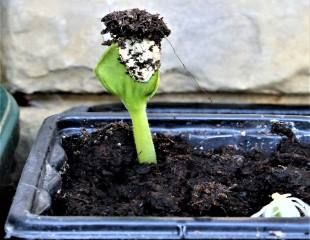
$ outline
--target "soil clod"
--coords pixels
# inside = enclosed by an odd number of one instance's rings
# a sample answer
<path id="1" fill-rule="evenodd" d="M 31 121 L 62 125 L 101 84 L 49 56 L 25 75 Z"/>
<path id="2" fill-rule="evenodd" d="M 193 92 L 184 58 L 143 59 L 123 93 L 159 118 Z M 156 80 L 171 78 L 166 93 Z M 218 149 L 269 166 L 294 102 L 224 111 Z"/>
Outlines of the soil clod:
<path id="1" fill-rule="evenodd" d="M 112 41 L 119 43 L 120 46 L 124 44 L 124 39 L 132 39 L 141 40 L 145 39 L 152 40 L 160 46 L 160 43 L 162 39 L 170 34 L 170 30 L 159 15 L 160 14 L 151 14 L 146 11 L 135 8 L 129 10 L 121 11 L 117 11 L 110 13 L 103 17 L 101 21 L 105 24 L 106 28 L 100 32 L 103 34 L 110 33 L 113 40 Z M 111 45 L 111 40 L 103 43 L 103 45 Z"/>

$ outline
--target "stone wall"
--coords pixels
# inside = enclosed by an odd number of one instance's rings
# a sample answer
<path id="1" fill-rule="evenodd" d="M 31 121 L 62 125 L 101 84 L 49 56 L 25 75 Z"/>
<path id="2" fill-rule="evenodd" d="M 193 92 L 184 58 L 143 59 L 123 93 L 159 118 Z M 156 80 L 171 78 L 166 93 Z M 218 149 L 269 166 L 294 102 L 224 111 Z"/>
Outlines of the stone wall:
<path id="1" fill-rule="evenodd" d="M 96 93 L 104 91 L 94 78 L 92 70 L 104 49 L 100 44 L 102 40 L 100 33 L 102 27 L 100 18 L 110 11 L 135 7 L 144 8 L 154 13 L 160 13 L 173 31 L 169 40 L 184 63 L 201 87 L 211 91 L 235 91 L 295 94 L 310 94 L 310 0 L 274 0 L 270 1 L 250 0 L 158 0 L 154 1 L 134 0 L 55 0 L 51 1 L 33 0 L 2 0 L 2 41 L 4 52 L 3 64 L 6 84 L 12 91 L 20 91 L 26 93 L 47 92 Z M 162 54 L 162 73 L 161 92 L 191 92 L 200 90 L 198 85 L 180 63 L 168 41 L 164 40 Z"/>

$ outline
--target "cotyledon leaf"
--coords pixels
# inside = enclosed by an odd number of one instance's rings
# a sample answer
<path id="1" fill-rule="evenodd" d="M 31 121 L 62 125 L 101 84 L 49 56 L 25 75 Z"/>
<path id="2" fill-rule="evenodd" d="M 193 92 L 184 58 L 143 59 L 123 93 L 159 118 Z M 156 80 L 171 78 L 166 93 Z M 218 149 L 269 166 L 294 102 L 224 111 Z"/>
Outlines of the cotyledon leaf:
<path id="1" fill-rule="evenodd" d="M 120 62 L 119 48 L 117 44 L 111 44 L 101 58 L 97 65 L 95 69 L 95 73 L 97 77 L 105 88 L 111 93 L 119 97 L 125 105 L 129 111 L 134 109 L 142 104 L 146 104 L 149 98 L 153 96 L 158 88 L 160 79 L 159 74 L 159 70 L 156 70 L 148 82 L 138 82 L 132 77 L 128 74 L 125 65 Z"/>

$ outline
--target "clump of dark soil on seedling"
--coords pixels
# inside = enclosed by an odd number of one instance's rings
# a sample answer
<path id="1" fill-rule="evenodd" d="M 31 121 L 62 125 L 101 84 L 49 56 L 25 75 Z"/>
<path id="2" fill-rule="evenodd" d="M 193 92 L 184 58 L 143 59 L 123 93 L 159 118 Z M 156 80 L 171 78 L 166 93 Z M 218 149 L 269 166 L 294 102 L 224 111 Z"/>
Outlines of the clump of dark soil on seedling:
<path id="1" fill-rule="evenodd" d="M 151 14 L 146 11 L 135 8 L 136 9 L 132 9 L 123 11 L 116 11 L 106 15 L 101 21 L 105 24 L 106 28 L 102 32 L 102 34 L 110 33 L 113 40 L 111 41 L 105 41 L 102 45 L 110 45 L 113 41 L 119 43 L 121 46 L 124 40 L 129 38 L 142 41 L 144 39 L 154 40 L 153 41 L 160 46 L 160 43 L 163 38 L 169 35 L 171 31 L 167 27 L 162 18 L 159 17 L 159 14 Z"/>
<path id="2" fill-rule="evenodd" d="M 63 140 L 63 145 L 68 155 L 68 167 L 63 177 L 62 191 L 54 197 L 52 215 L 74 215 L 129 216 L 249 216 L 271 201 L 270 196 L 273 192 L 290 193 L 294 196 L 302 199 L 306 202 L 310 202 L 309 170 L 310 166 L 310 146 L 303 146 L 299 144 L 289 127 L 280 123 L 274 125 L 272 131 L 277 134 L 285 135 L 274 154 L 268 157 L 262 153 L 255 151 L 246 153 L 229 146 L 222 149 L 207 151 L 197 149 L 183 141 L 180 137 L 174 137 L 157 134 L 154 138 L 158 159 L 158 165 L 138 165 L 131 127 L 124 123 L 108 124 L 91 134 L 83 131 L 82 137 L 70 137 Z"/>
<path id="3" fill-rule="evenodd" d="M 119 48 L 119 52 L 120 56 L 118 60 L 126 66 L 127 73 L 134 79 L 141 82 L 147 82 L 152 74 L 160 68 L 160 58 L 161 40 L 169 35 L 171 31 L 164 22 L 162 18 L 157 14 L 148 13 L 147 11 L 136 8 L 122 11 L 115 11 L 104 16 L 102 20 L 105 26 L 101 33 L 110 39 L 104 41 L 103 45 L 111 46 L 112 44 L 116 44 Z M 144 72 L 145 70 L 154 72 L 145 79 Z"/>

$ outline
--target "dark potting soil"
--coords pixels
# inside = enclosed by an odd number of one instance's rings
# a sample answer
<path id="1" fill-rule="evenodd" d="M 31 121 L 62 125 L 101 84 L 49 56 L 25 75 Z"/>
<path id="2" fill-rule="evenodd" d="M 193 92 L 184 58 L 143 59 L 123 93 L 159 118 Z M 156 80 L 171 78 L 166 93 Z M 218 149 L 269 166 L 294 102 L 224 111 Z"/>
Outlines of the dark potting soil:
<path id="1" fill-rule="evenodd" d="M 63 139 L 63 144 L 68 156 L 68 160 L 63 177 L 62 191 L 54 197 L 51 214 L 60 215 L 87 216 L 91 215 L 110 216 L 249 216 L 271 201 L 270 195 L 275 192 L 284 193 L 290 193 L 306 202 L 310 202 L 310 184 L 309 180 L 310 158 L 310 146 L 303 146 L 299 144 L 294 135 L 287 125 L 279 123 L 273 126 L 272 132 L 284 136 L 273 155 L 268 157 L 258 151 L 244 152 L 231 146 L 211 151 L 206 151 L 195 148 L 184 141 L 179 137 L 165 136 L 161 134 L 154 135 L 154 140 L 158 157 L 158 165 L 138 165 L 131 128 L 125 123 L 107 124 L 91 134 L 82 128 L 82 137 L 68 137 Z"/>
<path id="2" fill-rule="evenodd" d="M 109 45 L 113 42 L 117 42 L 122 47 L 124 39 L 130 39 L 139 40 L 148 39 L 153 41 L 160 46 L 160 43 L 163 38 L 169 35 L 171 31 L 166 25 L 161 17 L 159 17 L 159 14 L 151 14 L 146 11 L 135 8 L 131 9 L 122 11 L 115 11 L 104 16 L 101 21 L 105 24 L 106 28 L 100 32 L 103 34 L 110 33 L 113 40 L 111 41 L 105 41 L 102 45 Z"/>

